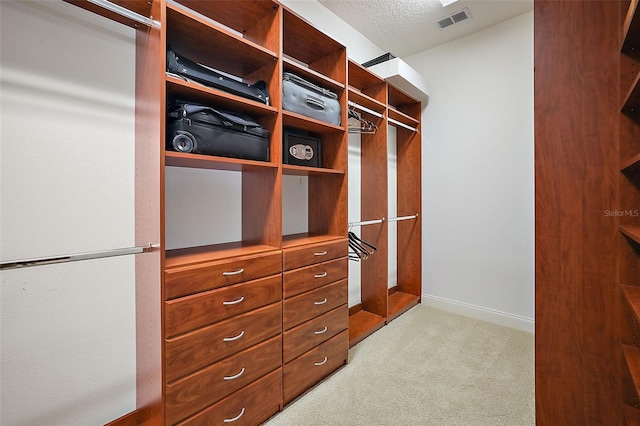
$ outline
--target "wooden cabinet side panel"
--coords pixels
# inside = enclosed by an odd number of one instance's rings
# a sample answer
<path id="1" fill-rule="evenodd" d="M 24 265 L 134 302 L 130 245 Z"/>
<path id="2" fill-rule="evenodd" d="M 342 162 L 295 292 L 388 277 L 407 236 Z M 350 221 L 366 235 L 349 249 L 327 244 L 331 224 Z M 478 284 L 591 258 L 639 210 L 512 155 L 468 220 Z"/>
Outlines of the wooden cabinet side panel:
<path id="1" fill-rule="evenodd" d="M 361 150 L 361 221 L 374 220 L 388 217 L 388 166 L 387 141 L 388 133 L 386 120 L 379 127 L 378 131 L 372 135 L 362 135 Z M 388 227 L 386 222 L 362 227 L 359 234 L 363 239 L 377 247 L 377 251 L 368 259 L 361 262 L 361 297 L 363 309 L 383 317 L 387 317 L 388 257 Z"/>
<path id="2" fill-rule="evenodd" d="M 164 247 L 164 192 L 160 190 L 164 184 L 164 169 L 161 155 L 164 138 L 164 121 L 163 106 L 165 102 L 164 79 L 164 32 L 158 27 L 139 27 L 136 31 L 136 49 L 135 164 L 135 245 L 145 246 L 150 243 Z M 140 423 L 160 424 L 164 414 L 163 397 L 162 285 L 163 252 L 156 250 L 149 253 L 137 254 L 135 262 L 136 288 L 136 405 Z M 143 8 L 163 24 L 165 20 L 163 4 L 157 1 Z"/>
<path id="3" fill-rule="evenodd" d="M 403 216 L 417 215 L 416 219 L 397 222 L 397 269 L 399 290 L 417 296 L 421 296 L 422 288 L 422 232 L 421 197 L 422 193 L 421 178 L 421 134 L 398 127 L 397 134 L 397 207 L 398 215 Z"/>
<path id="4" fill-rule="evenodd" d="M 617 205 L 618 163 L 616 145 L 618 134 L 619 95 L 618 90 L 619 14 L 617 1 L 563 2 L 537 0 L 534 7 L 535 76 L 534 80 L 535 124 L 536 294 L 536 420 L 539 425 L 572 424 L 621 424 L 619 341 L 617 320 L 619 308 L 616 239 L 616 221 L 604 216 L 603 209 Z"/>

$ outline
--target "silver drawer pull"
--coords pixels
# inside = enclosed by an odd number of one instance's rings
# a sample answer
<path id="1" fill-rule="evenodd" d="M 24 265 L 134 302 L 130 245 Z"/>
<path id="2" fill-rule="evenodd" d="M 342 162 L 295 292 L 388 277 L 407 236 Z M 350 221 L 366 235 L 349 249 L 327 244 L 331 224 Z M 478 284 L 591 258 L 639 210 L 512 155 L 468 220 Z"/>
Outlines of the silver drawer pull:
<path id="1" fill-rule="evenodd" d="M 223 341 L 226 342 L 234 341 L 240 339 L 245 333 L 244 329 L 239 335 L 232 337 L 223 338 Z"/>
<path id="2" fill-rule="evenodd" d="M 240 269 L 235 271 L 223 272 L 222 275 L 225 276 L 229 276 L 236 275 L 240 274 L 244 272 L 244 268 L 242 268 Z"/>
<path id="3" fill-rule="evenodd" d="M 315 366 L 319 366 L 323 365 L 327 362 L 328 358 L 325 356 L 323 360 L 324 361 L 314 363 Z"/>
<path id="4" fill-rule="evenodd" d="M 315 305 L 320 305 L 324 304 L 328 301 L 327 298 L 322 299 L 324 300 L 318 302 L 314 302 Z"/>
<path id="5" fill-rule="evenodd" d="M 315 251 L 314 256 L 322 256 L 327 255 L 328 252 L 326 251 L 322 251 L 320 252 L 316 252 Z"/>
<path id="6" fill-rule="evenodd" d="M 236 379 L 240 377 L 244 374 L 245 370 L 245 368 L 243 367 L 240 372 L 235 375 L 230 376 L 226 376 L 222 379 L 225 380 L 232 380 Z"/>
<path id="7" fill-rule="evenodd" d="M 240 303 L 244 300 L 244 296 L 239 297 L 241 298 L 231 301 L 225 301 L 224 300 L 223 305 L 234 305 Z"/>
<path id="8" fill-rule="evenodd" d="M 323 329 L 319 330 L 314 332 L 314 334 L 319 335 L 324 333 L 327 332 L 328 328 L 325 326 L 324 325 Z"/>
<path id="9" fill-rule="evenodd" d="M 316 274 L 315 273 L 314 278 L 322 278 L 327 276 L 329 274 L 326 272 L 322 272 L 324 273 Z"/>
<path id="10" fill-rule="evenodd" d="M 240 414 L 235 417 L 228 419 L 224 419 L 223 422 L 225 423 L 229 423 L 234 422 L 238 420 L 242 417 L 245 412 L 245 408 L 243 407 L 240 413 Z"/>

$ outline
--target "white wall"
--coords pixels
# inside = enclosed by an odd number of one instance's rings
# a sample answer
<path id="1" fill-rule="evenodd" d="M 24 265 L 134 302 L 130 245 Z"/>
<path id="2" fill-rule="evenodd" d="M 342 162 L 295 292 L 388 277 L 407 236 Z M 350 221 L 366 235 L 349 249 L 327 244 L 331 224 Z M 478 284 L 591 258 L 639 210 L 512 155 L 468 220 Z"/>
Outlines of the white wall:
<path id="1" fill-rule="evenodd" d="M 135 46 L 134 31 L 61 1 L 15 2 L 0 1 L 0 103 L 1 113 L 0 172 L 0 258 L 4 261 L 129 247 L 134 245 L 134 164 Z M 1 275 L 0 304 L 1 361 L 0 366 L 0 423 L 4 425 L 44 425 L 103 424 L 135 409 L 136 388 L 135 283 L 134 260 L 131 256 L 2 271 Z"/>
<path id="2" fill-rule="evenodd" d="M 532 331 L 534 311 L 534 231 L 533 114 L 533 13 L 530 12 L 466 37 L 406 58 L 406 62 L 426 78 L 431 89 L 430 101 L 423 115 L 423 302 Z"/>

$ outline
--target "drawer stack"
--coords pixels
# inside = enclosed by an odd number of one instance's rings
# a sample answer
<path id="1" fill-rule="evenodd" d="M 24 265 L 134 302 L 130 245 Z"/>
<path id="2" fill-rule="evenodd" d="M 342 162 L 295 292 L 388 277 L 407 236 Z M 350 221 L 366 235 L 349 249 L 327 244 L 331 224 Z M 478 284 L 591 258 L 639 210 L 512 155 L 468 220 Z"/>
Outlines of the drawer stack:
<path id="1" fill-rule="evenodd" d="M 169 268 L 165 270 L 164 308 L 166 424 L 212 425 L 233 422 L 237 424 L 257 424 L 279 411 L 282 405 L 282 330 L 282 255 L 280 251 L 263 253 L 197 264 Z"/>
<path id="2" fill-rule="evenodd" d="M 284 274 L 283 279 L 284 306 L 283 311 L 284 401 L 286 405 L 316 383 L 347 362 L 349 342 L 348 337 L 348 276 L 347 239 L 341 239 L 331 242 L 288 248 L 283 251 Z"/>

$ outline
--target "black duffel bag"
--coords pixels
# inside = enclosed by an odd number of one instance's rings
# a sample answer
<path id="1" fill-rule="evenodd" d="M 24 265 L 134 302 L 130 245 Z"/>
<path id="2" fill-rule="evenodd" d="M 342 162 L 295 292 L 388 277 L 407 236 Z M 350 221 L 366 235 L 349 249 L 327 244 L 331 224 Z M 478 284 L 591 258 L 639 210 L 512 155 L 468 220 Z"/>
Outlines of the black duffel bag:
<path id="1" fill-rule="evenodd" d="M 167 149 L 187 153 L 195 153 L 262 161 L 269 161 L 269 131 L 263 128 L 249 116 L 232 112 L 217 110 L 208 106 L 179 102 L 175 102 L 167 110 L 167 138 L 166 143 Z"/>
<path id="2" fill-rule="evenodd" d="M 167 49 L 167 71 L 174 74 L 196 81 L 210 87 L 260 102 L 269 105 L 269 95 L 267 85 L 265 81 L 261 80 L 253 84 L 247 84 L 224 75 L 175 53 L 169 46 Z"/>

